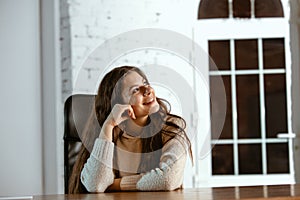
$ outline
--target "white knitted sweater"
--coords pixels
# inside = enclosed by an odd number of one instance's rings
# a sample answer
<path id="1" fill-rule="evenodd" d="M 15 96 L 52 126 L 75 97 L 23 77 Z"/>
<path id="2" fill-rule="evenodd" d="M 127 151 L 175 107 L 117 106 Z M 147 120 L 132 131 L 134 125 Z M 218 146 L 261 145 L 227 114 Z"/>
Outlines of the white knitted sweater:
<path id="1" fill-rule="evenodd" d="M 162 154 L 160 158 L 159 168 L 152 169 L 148 172 L 142 174 L 132 175 L 122 177 L 120 185 L 121 190 L 137 190 L 144 191 L 167 190 L 173 190 L 178 188 L 182 185 L 185 165 L 187 156 L 187 147 L 186 143 L 179 139 L 173 138 L 164 145 L 162 149 Z M 113 170 L 114 143 L 98 138 L 95 142 L 93 149 L 89 158 L 85 164 L 81 174 L 81 181 L 85 187 L 90 192 L 104 192 L 114 181 L 115 176 Z"/>

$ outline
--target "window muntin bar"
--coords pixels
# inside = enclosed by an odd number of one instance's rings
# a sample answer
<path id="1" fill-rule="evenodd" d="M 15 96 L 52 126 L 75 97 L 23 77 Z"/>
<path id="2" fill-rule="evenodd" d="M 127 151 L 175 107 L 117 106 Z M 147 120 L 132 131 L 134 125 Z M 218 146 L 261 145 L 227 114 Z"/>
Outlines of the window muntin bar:
<path id="1" fill-rule="evenodd" d="M 233 155 L 234 161 L 233 159 L 234 165 L 234 174 L 237 175 L 239 174 L 239 170 L 238 168 L 239 164 L 238 155 L 238 146 L 237 142 L 238 136 L 237 112 L 237 108 L 236 87 L 236 76 L 232 75 L 231 76 L 231 87 L 232 93 L 231 91 L 232 107 L 232 112 L 233 140 L 235 141 L 233 145 Z M 236 64 L 235 63 L 235 46 L 234 41 L 232 38 L 230 41 L 230 55 L 231 71 L 234 72 Z"/>

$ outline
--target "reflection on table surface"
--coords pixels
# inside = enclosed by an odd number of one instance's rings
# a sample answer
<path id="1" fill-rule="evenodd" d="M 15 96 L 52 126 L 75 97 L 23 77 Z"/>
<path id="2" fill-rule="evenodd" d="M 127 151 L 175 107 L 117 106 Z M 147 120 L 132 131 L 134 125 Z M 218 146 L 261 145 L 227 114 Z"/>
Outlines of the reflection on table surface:
<path id="1" fill-rule="evenodd" d="M 213 199 L 221 200 L 232 199 L 258 199 L 262 198 L 275 199 L 300 199 L 300 184 L 294 185 L 284 185 L 262 186 L 236 187 L 205 188 L 183 189 L 178 190 L 169 192 L 127 192 L 105 193 L 89 194 L 67 195 L 59 194 L 61 195 L 50 195 L 34 196 L 33 199 L 38 200 L 38 199 L 43 200 L 57 199 L 60 200 L 73 200 L 77 199 L 82 200 L 91 200 L 95 199 L 108 200 L 133 200 L 142 199 L 147 200 L 151 199 L 160 200 L 167 200 L 200 199 L 210 200 Z"/>

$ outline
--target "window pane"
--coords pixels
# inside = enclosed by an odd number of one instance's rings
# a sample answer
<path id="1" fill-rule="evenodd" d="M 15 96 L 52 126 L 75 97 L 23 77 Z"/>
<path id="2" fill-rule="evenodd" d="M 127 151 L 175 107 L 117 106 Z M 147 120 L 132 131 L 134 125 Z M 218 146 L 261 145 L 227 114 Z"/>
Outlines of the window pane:
<path id="1" fill-rule="evenodd" d="M 209 41 L 209 54 L 213 60 L 219 70 L 230 70 L 230 45 L 229 40 L 222 40 L 218 41 Z M 210 63 L 210 70 L 216 70 L 213 66 L 212 68 L 212 63 Z"/>
<path id="2" fill-rule="evenodd" d="M 250 18 L 251 16 L 251 7 L 250 0 L 247 1 L 243 0 L 233 0 L 233 16 L 237 18 Z"/>
<path id="3" fill-rule="evenodd" d="M 222 76 L 222 79 L 224 84 L 226 95 L 227 106 L 226 111 L 226 116 L 223 129 L 222 130 L 221 134 L 219 137 L 219 133 L 216 132 L 216 128 L 214 127 L 218 127 L 218 124 L 222 122 L 222 119 L 219 117 L 222 116 L 218 111 L 223 109 L 218 109 L 218 106 L 222 106 L 221 102 L 223 97 L 219 94 L 222 94 L 219 92 L 221 88 L 219 88 L 217 83 L 215 80 L 221 77 L 217 76 L 210 76 L 210 93 L 211 97 L 214 101 L 215 108 L 211 113 L 211 133 L 212 139 L 228 139 L 232 138 L 232 122 L 231 91 L 231 81 L 230 76 Z"/>
<path id="4" fill-rule="evenodd" d="M 262 174 L 262 164 L 261 145 L 259 144 L 240 144 L 239 147 L 239 153 L 238 151 L 239 157 L 239 174 Z"/>
<path id="5" fill-rule="evenodd" d="M 215 145 L 212 151 L 212 170 L 213 175 L 230 174 L 234 174 L 233 163 L 233 146 L 231 145 Z"/>
<path id="6" fill-rule="evenodd" d="M 267 173 L 289 173 L 289 165 L 288 144 L 286 143 L 280 143 L 278 144 L 267 144 Z"/>
<path id="7" fill-rule="evenodd" d="M 261 138 L 260 120 L 260 116 L 259 85 L 259 79 L 258 75 L 240 75 L 236 77 L 237 89 L 237 101 L 238 135 L 239 138 Z"/>
<path id="8" fill-rule="evenodd" d="M 198 15 L 198 19 L 217 18 L 227 18 L 229 17 L 228 0 L 201 0 L 200 2 Z"/>
<path id="9" fill-rule="evenodd" d="M 235 55 L 236 69 L 258 69 L 258 48 L 257 41 L 256 39 L 253 39 L 249 40 L 235 40 Z"/>
<path id="10" fill-rule="evenodd" d="M 280 38 L 276 39 L 263 39 L 263 59 L 264 67 L 265 69 L 278 68 L 285 68 L 285 55 L 284 40 L 283 38 Z"/>
<path id="11" fill-rule="evenodd" d="M 283 9 L 282 7 L 281 0 L 255 0 L 255 16 L 256 18 L 269 17 L 283 17 Z"/>
<path id="12" fill-rule="evenodd" d="M 285 74 L 275 74 L 271 75 L 265 75 L 264 78 L 265 90 L 266 124 L 266 134 L 268 138 L 276 138 L 278 133 L 287 133 L 287 113 L 286 90 L 286 83 Z"/>

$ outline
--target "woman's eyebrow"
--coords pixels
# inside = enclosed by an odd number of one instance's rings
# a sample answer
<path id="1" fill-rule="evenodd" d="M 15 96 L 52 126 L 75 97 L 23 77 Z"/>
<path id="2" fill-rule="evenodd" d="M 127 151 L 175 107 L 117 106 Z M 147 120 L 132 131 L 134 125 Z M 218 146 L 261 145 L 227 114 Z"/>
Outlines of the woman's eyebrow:
<path id="1" fill-rule="evenodd" d="M 134 85 L 130 87 L 129 88 L 129 92 L 132 88 L 140 86 L 138 85 Z"/>
<path id="2" fill-rule="evenodd" d="M 129 87 L 129 92 L 132 88 L 136 87 L 140 87 L 139 86 L 138 84 L 134 84 L 136 85 L 131 85 L 133 86 Z M 144 77 L 142 80 L 142 83 L 147 82 L 147 81 Z"/>

